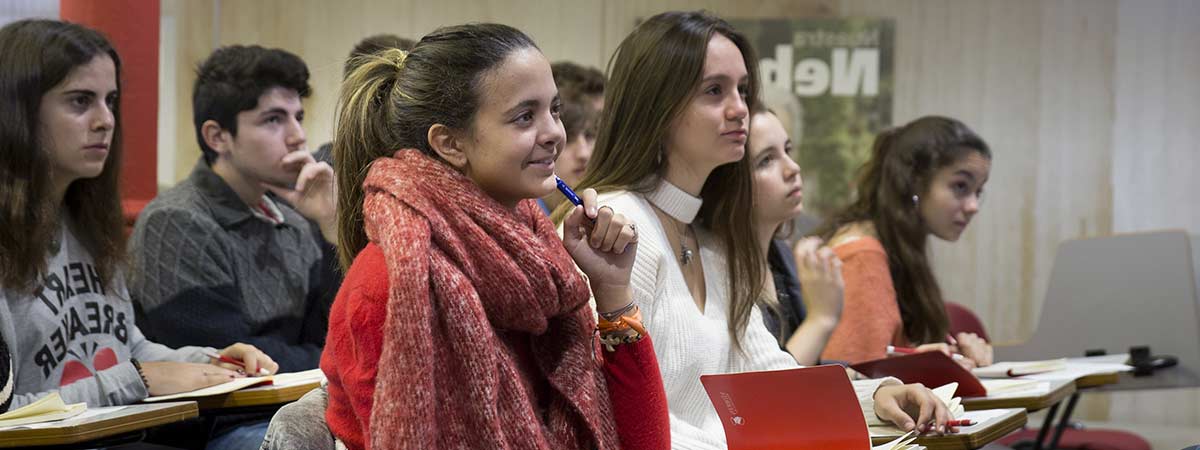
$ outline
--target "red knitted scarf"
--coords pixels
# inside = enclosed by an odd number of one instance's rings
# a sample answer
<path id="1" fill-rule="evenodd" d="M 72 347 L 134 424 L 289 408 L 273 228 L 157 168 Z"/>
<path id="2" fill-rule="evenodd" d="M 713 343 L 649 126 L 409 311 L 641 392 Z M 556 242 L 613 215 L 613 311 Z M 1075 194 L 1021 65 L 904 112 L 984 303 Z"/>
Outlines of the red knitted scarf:
<path id="1" fill-rule="evenodd" d="M 374 162 L 365 181 L 364 221 L 367 234 L 382 250 L 388 267 L 389 300 L 370 427 L 371 448 L 618 449 L 612 412 L 602 373 L 594 359 L 594 320 L 587 306 L 588 290 L 551 223 L 532 200 L 522 200 L 515 211 L 499 204 L 458 171 L 415 150 L 402 150 Z"/>

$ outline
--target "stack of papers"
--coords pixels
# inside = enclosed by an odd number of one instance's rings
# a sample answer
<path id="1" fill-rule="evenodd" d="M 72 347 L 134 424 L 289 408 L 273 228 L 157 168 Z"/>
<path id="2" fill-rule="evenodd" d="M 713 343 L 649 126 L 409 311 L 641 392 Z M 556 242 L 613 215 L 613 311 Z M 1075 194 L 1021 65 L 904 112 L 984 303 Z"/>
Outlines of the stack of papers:
<path id="1" fill-rule="evenodd" d="M 225 394 L 251 387 L 261 387 L 262 389 L 287 387 L 311 383 L 317 383 L 324 382 L 325 376 L 319 368 L 306 371 L 291 373 L 284 373 L 258 377 L 248 377 L 235 379 L 228 382 L 197 390 L 162 396 L 150 397 L 142 401 L 147 403 L 192 398 L 199 398 Z"/>
<path id="2" fill-rule="evenodd" d="M 35 402 L 15 410 L 0 415 L 0 428 L 44 422 L 57 421 L 80 415 L 87 410 L 87 403 L 65 404 L 57 392 L 53 392 Z"/>
<path id="3" fill-rule="evenodd" d="M 1050 381 L 1063 380 L 1073 380 L 1091 375 L 1131 371 L 1132 367 L 1125 364 L 1101 360 L 1091 360 L 1087 358 L 1069 359 L 1064 358 L 1055 360 L 1016 362 L 1000 362 L 987 367 L 974 369 L 972 373 L 980 378 L 1004 378 L 1019 377 L 1024 380 Z"/>
<path id="4" fill-rule="evenodd" d="M 911 443 L 918 437 L 915 431 L 911 431 L 904 434 L 900 437 L 892 441 L 877 446 L 873 446 L 870 450 L 925 450 L 926 447 Z"/>
<path id="5" fill-rule="evenodd" d="M 1001 378 L 1014 377 L 1062 370 L 1067 367 L 1067 362 L 1065 358 L 1052 360 L 1036 361 L 1006 362 L 999 362 L 986 367 L 976 368 L 971 372 L 979 378 Z"/>
<path id="6" fill-rule="evenodd" d="M 322 370 L 319 368 L 300 372 L 276 374 L 272 376 L 273 381 L 271 386 L 280 387 L 284 387 L 300 385 L 312 383 L 324 383 L 326 378 Z"/>
<path id="7" fill-rule="evenodd" d="M 1017 397 L 1034 396 L 1050 392 L 1051 382 L 1020 378 L 1022 379 L 983 379 L 981 381 L 988 393 L 988 397 Z"/>

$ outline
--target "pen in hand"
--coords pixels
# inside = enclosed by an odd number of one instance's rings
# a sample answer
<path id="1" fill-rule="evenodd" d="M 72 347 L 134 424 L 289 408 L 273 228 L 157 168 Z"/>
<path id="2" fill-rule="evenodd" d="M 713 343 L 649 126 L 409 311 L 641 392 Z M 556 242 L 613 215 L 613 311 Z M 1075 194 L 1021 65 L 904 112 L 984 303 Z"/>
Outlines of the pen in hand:
<path id="1" fill-rule="evenodd" d="M 245 368 L 245 363 L 227 356 L 219 354 L 220 353 L 205 350 L 204 354 L 210 358 L 226 363 L 235 365 L 240 367 Z M 258 367 L 258 375 L 270 375 L 269 371 L 262 367 Z"/>
<path id="2" fill-rule="evenodd" d="M 555 175 L 556 188 L 574 205 L 578 206 L 582 206 L 583 202 L 573 190 L 560 178 Z"/>
<path id="3" fill-rule="evenodd" d="M 583 201 L 562 179 L 555 175 L 554 177 L 557 189 L 560 191 L 569 202 L 578 207 L 583 207 Z M 584 225 L 590 234 L 591 228 L 594 224 L 596 219 L 590 217 L 589 218 L 585 211 L 584 218 Z"/>

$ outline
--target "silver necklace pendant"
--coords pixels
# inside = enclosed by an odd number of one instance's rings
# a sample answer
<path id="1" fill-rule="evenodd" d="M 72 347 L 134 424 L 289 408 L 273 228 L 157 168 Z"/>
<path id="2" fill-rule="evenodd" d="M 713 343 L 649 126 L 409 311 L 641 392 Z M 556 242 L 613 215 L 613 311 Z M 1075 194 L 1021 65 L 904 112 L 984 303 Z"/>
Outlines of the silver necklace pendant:
<path id="1" fill-rule="evenodd" d="M 682 265 L 688 265 L 691 261 L 693 257 L 693 251 L 685 245 L 681 245 L 680 254 L 680 260 Z"/>

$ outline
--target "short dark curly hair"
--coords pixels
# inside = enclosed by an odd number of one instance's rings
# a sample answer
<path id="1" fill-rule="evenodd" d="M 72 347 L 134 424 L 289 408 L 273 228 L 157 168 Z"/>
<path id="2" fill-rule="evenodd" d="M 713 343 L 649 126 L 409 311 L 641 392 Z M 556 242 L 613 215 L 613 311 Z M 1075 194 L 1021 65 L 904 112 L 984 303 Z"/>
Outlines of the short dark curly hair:
<path id="1" fill-rule="evenodd" d="M 236 45 L 219 48 L 198 66 L 192 97 L 194 125 L 198 141 L 206 161 L 211 164 L 216 158 L 216 152 L 205 143 L 202 133 L 202 124 L 209 120 L 213 120 L 236 137 L 238 113 L 256 108 L 260 97 L 269 89 L 279 87 L 296 91 L 300 97 L 307 98 L 312 92 L 308 83 L 309 71 L 304 61 L 294 54 L 281 49 L 269 49 L 255 45 L 249 46 Z"/>
<path id="2" fill-rule="evenodd" d="M 595 132 L 600 112 L 591 106 L 591 102 L 597 98 L 603 98 L 605 86 L 605 78 L 603 73 L 593 67 L 585 67 L 568 61 L 562 61 L 552 64 L 552 73 L 559 91 L 562 107 L 560 115 L 569 141 L 575 138 L 581 133 Z"/>

